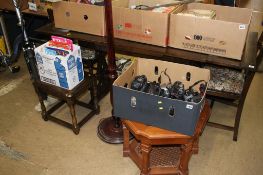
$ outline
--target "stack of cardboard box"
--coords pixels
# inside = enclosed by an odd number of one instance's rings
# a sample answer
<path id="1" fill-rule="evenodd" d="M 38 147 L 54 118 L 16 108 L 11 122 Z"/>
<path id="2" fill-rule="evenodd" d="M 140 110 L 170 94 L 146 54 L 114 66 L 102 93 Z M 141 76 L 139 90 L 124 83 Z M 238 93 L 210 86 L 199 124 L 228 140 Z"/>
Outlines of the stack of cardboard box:
<path id="1" fill-rule="evenodd" d="M 112 0 L 113 10 L 113 20 L 114 36 L 118 38 L 165 47 L 167 46 L 225 57 L 240 60 L 242 55 L 252 14 L 252 9 L 237 8 L 198 3 L 184 4 L 178 5 L 178 1 L 172 0 Z M 105 23 L 105 16 L 104 7 L 87 4 L 76 3 L 76 0 L 70 0 L 70 2 L 58 2 L 53 4 L 55 23 L 56 27 L 102 36 L 106 36 Z M 178 15 L 178 14 L 187 10 L 202 11 L 214 11 L 214 17 L 209 19 L 200 18 L 197 16 L 192 16 Z M 154 11 L 153 9 L 157 7 L 169 6 L 169 4 L 175 8 L 163 14 L 159 9 Z M 139 11 L 137 7 L 141 8 Z"/>

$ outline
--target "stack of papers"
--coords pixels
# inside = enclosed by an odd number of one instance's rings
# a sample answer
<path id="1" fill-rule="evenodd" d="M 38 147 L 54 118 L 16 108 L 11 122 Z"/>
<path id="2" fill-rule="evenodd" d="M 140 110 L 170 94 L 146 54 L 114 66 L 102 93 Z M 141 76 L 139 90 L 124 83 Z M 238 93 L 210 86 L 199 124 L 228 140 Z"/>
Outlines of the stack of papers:
<path id="1" fill-rule="evenodd" d="M 187 10 L 177 14 L 179 15 L 188 16 L 201 18 L 214 19 L 216 18 L 216 12 L 213 10 L 208 10 L 194 9 L 190 9 L 192 10 Z"/>

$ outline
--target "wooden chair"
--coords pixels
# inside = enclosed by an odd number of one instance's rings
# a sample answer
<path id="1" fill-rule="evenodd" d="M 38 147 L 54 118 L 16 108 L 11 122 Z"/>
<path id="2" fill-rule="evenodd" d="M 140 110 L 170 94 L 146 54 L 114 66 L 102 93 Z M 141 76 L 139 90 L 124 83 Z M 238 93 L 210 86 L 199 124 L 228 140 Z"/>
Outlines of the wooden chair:
<path id="1" fill-rule="evenodd" d="M 240 121 L 243 108 L 246 97 L 248 91 L 254 76 L 256 68 L 253 67 L 253 70 L 248 68 L 239 70 L 232 69 L 221 67 L 207 66 L 211 71 L 211 79 L 208 87 L 207 98 L 212 100 L 211 103 L 211 109 L 215 101 L 236 107 L 237 108 L 235 116 L 235 121 L 233 126 L 231 126 L 219 123 L 212 122 L 208 122 L 208 126 L 212 126 L 218 128 L 226 130 L 233 131 L 233 140 L 237 142 Z M 256 62 L 262 61 L 263 49 L 262 45 L 263 37 L 262 33 L 258 41 L 258 35 L 252 32 L 248 39 L 245 55 L 245 60 L 243 60 L 243 64 L 248 64 L 248 67 L 254 65 L 260 65 Z M 250 65 L 251 61 L 253 63 Z"/>

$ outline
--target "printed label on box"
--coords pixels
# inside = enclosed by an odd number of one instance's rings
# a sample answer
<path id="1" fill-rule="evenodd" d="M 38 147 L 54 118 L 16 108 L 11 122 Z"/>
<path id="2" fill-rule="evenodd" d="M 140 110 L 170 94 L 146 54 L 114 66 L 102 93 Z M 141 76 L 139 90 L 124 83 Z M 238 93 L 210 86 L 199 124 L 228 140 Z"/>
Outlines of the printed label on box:
<path id="1" fill-rule="evenodd" d="M 242 24 L 240 25 L 239 26 L 239 30 L 245 30 L 246 28 L 247 27 L 243 24 Z"/>
<path id="2" fill-rule="evenodd" d="M 54 48 L 50 47 L 47 43 L 43 45 L 42 45 L 35 49 L 36 60 L 41 81 L 54 85 L 70 90 L 80 83 L 84 78 L 84 74 L 82 62 L 81 55 L 80 47 L 76 45 L 73 46 L 73 51 L 64 51 L 66 50 Z M 67 54 L 62 54 L 60 53 L 65 53 L 67 52 Z"/>
<path id="3" fill-rule="evenodd" d="M 214 53 L 224 55 L 226 54 L 226 50 L 224 49 L 214 48 L 214 47 L 198 44 L 190 43 L 182 42 L 183 47 L 189 49 L 194 50 L 205 51 L 203 52 Z"/>
<path id="4" fill-rule="evenodd" d="M 186 107 L 188 109 L 193 109 L 193 105 L 187 104 Z"/>
<path id="5" fill-rule="evenodd" d="M 28 6 L 29 10 L 36 11 L 37 11 L 37 5 L 35 3 L 29 2 L 28 1 Z"/>

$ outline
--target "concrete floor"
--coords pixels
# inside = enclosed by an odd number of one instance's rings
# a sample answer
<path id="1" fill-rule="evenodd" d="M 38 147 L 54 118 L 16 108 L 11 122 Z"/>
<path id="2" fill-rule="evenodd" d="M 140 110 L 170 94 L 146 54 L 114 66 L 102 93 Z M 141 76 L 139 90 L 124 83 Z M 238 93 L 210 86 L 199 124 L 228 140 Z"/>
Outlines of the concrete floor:
<path id="1" fill-rule="evenodd" d="M 122 175 L 139 175 L 139 170 L 129 158 L 122 158 L 122 145 L 112 145 L 104 143 L 97 137 L 96 130 L 98 124 L 101 119 L 110 115 L 111 110 L 109 96 L 105 97 L 100 103 L 101 109 L 100 115 L 95 116 L 86 124 L 82 127 L 78 136 L 74 135 L 72 131 L 51 122 L 44 122 L 41 117 L 40 113 L 35 111 L 34 107 L 38 102 L 37 97 L 30 82 L 29 77 L 21 58 L 20 64 L 23 66 L 21 72 L 15 75 L 8 72 L 0 72 L 0 175 L 90 175 L 99 175 L 103 174 Z M 207 127 L 200 139 L 200 150 L 198 155 L 193 155 L 191 159 L 189 168 L 191 175 L 255 175 L 262 174 L 263 151 L 263 143 L 262 139 L 263 131 L 263 93 L 262 89 L 263 83 L 263 74 L 256 74 L 246 100 L 243 112 L 240 126 L 238 142 L 232 142 L 232 132 Z M 234 108 L 217 103 L 215 103 L 211 120 L 227 123 L 233 123 L 233 117 L 235 112 Z M 70 115 L 62 109 L 62 115 Z M 82 113 L 80 108 L 77 113 Z"/>

